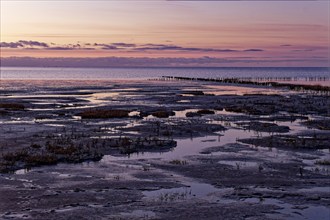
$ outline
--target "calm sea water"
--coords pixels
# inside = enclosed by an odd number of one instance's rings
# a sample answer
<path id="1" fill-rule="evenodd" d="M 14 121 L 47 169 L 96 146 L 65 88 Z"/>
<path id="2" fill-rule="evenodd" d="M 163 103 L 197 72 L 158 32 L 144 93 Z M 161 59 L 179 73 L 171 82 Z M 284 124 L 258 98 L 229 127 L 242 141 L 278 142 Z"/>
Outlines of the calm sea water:
<path id="1" fill-rule="evenodd" d="M 164 76 L 177 76 L 190 77 L 213 78 L 229 78 L 233 77 L 237 78 L 248 77 L 296 77 L 300 78 L 317 77 L 329 77 L 329 68 L 48 68 L 0 67 L 1 79 L 30 80 L 97 80 L 120 79 L 118 78 L 129 79 L 152 78 Z"/>

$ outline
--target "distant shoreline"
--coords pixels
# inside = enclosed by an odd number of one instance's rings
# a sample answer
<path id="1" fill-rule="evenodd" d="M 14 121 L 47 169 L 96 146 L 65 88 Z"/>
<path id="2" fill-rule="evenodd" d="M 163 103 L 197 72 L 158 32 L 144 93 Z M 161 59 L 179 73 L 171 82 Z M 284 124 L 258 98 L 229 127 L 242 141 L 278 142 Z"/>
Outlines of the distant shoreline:
<path id="1" fill-rule="evenodd" d="M 98 68 L 84 68 L 62 67 L 0 67 L 0 80 L 74 80 L 98 80 L 121 79 L 156 79 L 165 76 L 214 79 L 245 79 L 257 81 L 277 81 L 290 79 L 293 81 L 300 81 L 307 82 L 307 84 L 314 84 L 320 82 L 329 82 L 329 72 L 326 68 L 314 67 L 303 68 L 283 67 L 266 67 L 260 68 L 242 67 L 218 68 L 210 67 L 204 68 L 200 67 L 196 68 L 181 67 L 177 68 L 173 67 L 130 67 Z"/>
<path id="2" fill-rule="evenodd" d="M 247 67 L 249 66 L 235 67 L 226 66 L 224 67 L 210 66 L 206 67 L 200 66 L 113 66 L 101 67 L 91 66 L 87 67 L 77 66 L 36 66 L 6 65 L 0 65 L 0 68 L 70 68 L 77 69 L 81 68 L 92 69 L 112 69 L 110 68 L 119 69 L 131 68 L 150 69 L 155 69 L 159 68 L 166 69 L 238 69 L 242 68 L 247 69 L 324 69 L 328 69 L 330 72 L 330 67 L 313 66 L 303 67 L 295 66 L 297 67 L 283 67 L 285 66 L 279 67 Z"/>

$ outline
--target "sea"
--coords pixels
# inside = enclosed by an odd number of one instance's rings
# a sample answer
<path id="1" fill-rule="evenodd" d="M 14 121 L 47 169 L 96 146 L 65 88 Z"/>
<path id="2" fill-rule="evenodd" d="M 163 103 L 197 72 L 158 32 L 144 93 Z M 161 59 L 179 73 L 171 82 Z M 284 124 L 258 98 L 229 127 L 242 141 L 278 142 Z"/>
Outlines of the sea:
<path id="1" fill-rule="evenodd" d="M 164 76 L 189 77 L 196 78 L 248 78 L 246 77 L 262 79 L 281 79 L 281 78 L 311 81 L 329 81 L 330 74 L 329 72 L 330 68 L 306 67 L 301 68 L 275 67 L 272 68 L 268 67 L 258 68 L 244 67 L 233 67 L 227 68 L 221 67 L 207 68 L 201 67 L 187 68 L 183 67 L 177 68 L 173 67 L 165 68 L 152 67 L 148 68 L 137 67 L 137 68 L 129 67 L 131 68 L 60 68 L 20 67 L 0 67 L 0 77 L 4 80 L 85 80 L 100 80 L 123 79 L 147 79 L 158 78 Z"/>

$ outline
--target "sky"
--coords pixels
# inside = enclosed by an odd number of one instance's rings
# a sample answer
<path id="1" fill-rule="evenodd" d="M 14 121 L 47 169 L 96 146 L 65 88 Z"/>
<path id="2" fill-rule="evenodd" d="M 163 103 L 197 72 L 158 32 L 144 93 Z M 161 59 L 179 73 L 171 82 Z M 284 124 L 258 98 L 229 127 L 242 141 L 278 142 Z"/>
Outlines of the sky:
<path id="1" fill-rule="evenodd" d="M 77 0 L 72 1 L 54 0 L 17 1 L 11 0 L 1 0 L 1 23 L 0 44 L 2 64 L 9 62 L 19 65 L 23 58 L 29 57 L 46 62 L 50 65 L 60 58 L 62 64 L 72 62 L 78 58 L 93 58 L 89 60 L 119 57 L 128 60 L 140 60 L 140 65 L 201 66 L 316 66 L 329 67 L 329 53 L 330 49 L 329 30 L 330 3 L 326 0 L 312 1 L 289 0 L 283 1 L 248 1 L 176 1 L 154 0 L 145 1 Z"/>

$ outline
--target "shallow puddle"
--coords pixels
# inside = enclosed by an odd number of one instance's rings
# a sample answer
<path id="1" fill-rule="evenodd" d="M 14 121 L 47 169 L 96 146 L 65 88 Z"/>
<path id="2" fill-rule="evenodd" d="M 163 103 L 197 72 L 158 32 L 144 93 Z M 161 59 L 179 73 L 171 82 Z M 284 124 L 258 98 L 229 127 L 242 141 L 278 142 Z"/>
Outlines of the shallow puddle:
<path id="1" fill-rule="evenodd" d="M 221 135 L 217 136 L 213 136 L 201 137 L 189 139 L 177 139 L 177 146 L 169 151 L 167 152 L 143 152 L 133 153 L 129 155 L 125 155 L 117 157 L 109 155 L 105 155 L 102 160 L 103 161 L 121 160 L 126 159 L 134 160 L 137 159 L 142 159 L 161 158 L 167 160 L 181 159 L 182 158 L 186 156 L 199 154 L 198 153 L 205 148 L 214 146 L 221 143 L 215 142 L 204 142 L 205 140 L 214 138 L 218 140 L 220 136 Z"/>
<path id="2" fill-rule="evenodd" d="M 148 191 L 150 190 L 143 191 L 144 199 L 156 201 L 167 202 L 171 202 L 183 200 L 188 200 L 196 198 L 197 199 L 201 199 L 206 200 L 210 202 L 214 202 L 227 203 L 234 202 L 234 200 L 226 199 L 220 197 L 223 195 L 228 194 L 232 192 L 235 188 L 216 188 L 210 184 L 197 182 L 194 180 L 181 180 L 181 183 L 186 186 L 167 189 L 163 189 Z"/>
<path id="3" fill-rule="evenodd" d="M 284 89 L 276 89 L 266 87 L 258 86 L 249 86 L 251 87 L 245 86 L 238 86 L 240 85 L 235 86 L 223 83 L 220 85 L 208 85 L 204 87 L 209 90 L 204 94 L 224 95 L 234 95 L 255 94 L 265 94 L 269 95 L 278 94 L 285 94 L 292 93 L 294 92 Z"/>

